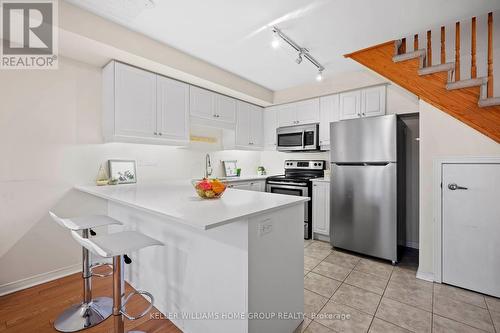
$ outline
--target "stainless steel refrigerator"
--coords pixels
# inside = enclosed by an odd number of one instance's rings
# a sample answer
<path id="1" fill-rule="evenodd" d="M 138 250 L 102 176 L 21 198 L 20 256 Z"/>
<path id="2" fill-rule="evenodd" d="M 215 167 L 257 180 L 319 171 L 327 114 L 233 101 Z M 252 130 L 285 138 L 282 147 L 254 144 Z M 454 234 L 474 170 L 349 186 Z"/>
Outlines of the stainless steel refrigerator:
<path id="1" fill-rule="evenodd" d="M 404 125 L 395 115 L 379 116 L 333 122 L 330 126 L 331 151 L 330 240 L 332 246 L 392 261 L 397 263 L 397 236 L 398 220 L 403 216 L 404 170 Z"/>

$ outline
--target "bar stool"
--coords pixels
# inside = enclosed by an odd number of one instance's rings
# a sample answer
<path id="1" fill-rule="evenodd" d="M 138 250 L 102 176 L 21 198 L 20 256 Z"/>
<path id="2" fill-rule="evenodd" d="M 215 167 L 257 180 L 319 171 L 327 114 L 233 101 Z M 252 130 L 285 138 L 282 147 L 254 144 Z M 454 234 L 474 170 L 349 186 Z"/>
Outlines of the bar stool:
<path id="1" fill-rule="evenodd" d="M 109 297 L 100 297 L 92 299 L 92 289 L 91 280 L 92 276 L 98 276 L 102 277 L 112 275 L 110 274 L 103 274 L 93 273 L 92 270 L 97 267 L 110 264 L 103 264 L 99 263 L 91 266 L 90 261 L 89 250 L 82 246 L 82 268 L 83 290 L 83 298 L 81 303 L 72 305 L 57 317 L 54 323 L 55 329 L 61 332 L 74 332 L 94 326 L 100 323 L 109 317 L 112 312 L 112 299 Z M 102 215 L 96 215 L 71 218 L 61 218 L 52 212 L 49 213 L 52 219 L 60 225 L 72 231 L 81 231 L 83 238 L 88 239 L 89 234 L 95 234 L 91 228 L 116 224 L 121 224 L 120 222 L 108 216 Z"/>
<path id="2" fill-rule="evenodd" d="M 82 237 L 76 231 L 71 231 L 73 238 L 83 246 L 93 253 L 106 258 L 113 258 L 113 303 L 114 333 L 124 333 L 124 323 L 123 316 L 130 320 L 136 320 L 144 316 L 153 308 L 154 298 L 149 292 L 137 290 L 130 293 L 122 300 L 123 289 L 123 258 L 127 253 L 151 246 L 163 246 L 164 244 L 139 232 L 131 231 L 126 231 L 94 237 L 90 239 Z M 128 314 L 125 309 L 128 302 L 133 295 L 146 295 L 149 299 L 151 305 L 139 315 L 135 317 Z M 139 333 L 143 331 L 129 331 L 129 333 Z"/>

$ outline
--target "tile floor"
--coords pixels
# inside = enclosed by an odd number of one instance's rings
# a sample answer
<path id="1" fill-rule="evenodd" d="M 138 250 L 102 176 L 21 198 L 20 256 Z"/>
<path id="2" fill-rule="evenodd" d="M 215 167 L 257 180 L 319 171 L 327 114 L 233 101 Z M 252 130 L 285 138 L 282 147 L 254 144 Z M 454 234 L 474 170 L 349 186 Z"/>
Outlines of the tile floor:
<path id="1" fill-rule="evenodd" d="M 363 332 L 380 333 L 403 332 L 462 332 L 466 333 L 481 332 L 500 333 L 500 299 L 491 297 L 443 284 L 438 284 L 416 279 L 417 259 L 415 254 L 404 255 L 401 263 L 394 267 L 390 263 L 331 249 L 328 243 L 318 241 L 304 240 L 304 297 L 306 317 L 302 326 L 302 332 L 310 333 L 349 332 L 359 333 Z"/>

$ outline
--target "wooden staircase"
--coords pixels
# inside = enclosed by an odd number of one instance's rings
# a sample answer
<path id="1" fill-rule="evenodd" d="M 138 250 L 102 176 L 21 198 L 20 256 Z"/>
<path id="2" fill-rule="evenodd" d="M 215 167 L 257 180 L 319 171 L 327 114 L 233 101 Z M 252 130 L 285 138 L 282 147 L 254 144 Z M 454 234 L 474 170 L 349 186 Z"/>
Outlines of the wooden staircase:
<path id="1" fill-rule="evenodd" d="M 495 88 L 494 83 L 495 75 L 500 81 L 500 71 L 493 68 L 494 59 L 500 62 L 500 11 L 473 18 L 469 21 L 454 23 L 397 40 L 378 45 L 346 55 L 415 94 L 420 98 L 458 119 L 500 143 L 500 84 Z M 494 49 L 494 31 L 497 37 L 497 49 Z M 420 47 L 419 40 L 426 40 L 425 48 Z M 406 42 L 413 39 L 413 43 Z"/>

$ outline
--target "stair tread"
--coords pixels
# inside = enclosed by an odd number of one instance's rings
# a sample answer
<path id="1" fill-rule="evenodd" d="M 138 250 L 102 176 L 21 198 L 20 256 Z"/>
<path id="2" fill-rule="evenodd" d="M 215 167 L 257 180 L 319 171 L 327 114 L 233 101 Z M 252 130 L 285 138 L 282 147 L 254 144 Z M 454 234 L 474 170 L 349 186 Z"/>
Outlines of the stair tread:
<path id="1" fill-rule="evenodd" d="M 418 70 L 418 74 L 421 75 L 426 75 L 441 72 L 452 70 L 456 67 L 454 62 L 449 62 L 451 63 L 440 64 L 422 68 Z"/>
<path id="2" fill-rule="evenodd" d="M 424 49 L 420 49 L 418 50 L 406 53 L 399 55 L 393 56 L 393 60 L 394 62 L 398 62 L 405 61 L 417 58 L 421 56 L 425 56 L 426 54 L 426 50 Z"/>
<path id="3" fill-rule="evenodd" d="M 487 77 L 478 77 L 480 78 L 475 78 L 463 80 L 458 81 L 449 83 L 445 87 L 449 90 L 461 89 L 464 88 L 480 86 L 487 83 L 488 79 Z"/>

